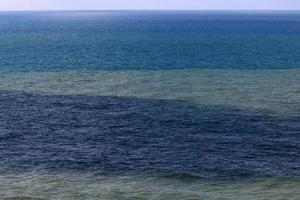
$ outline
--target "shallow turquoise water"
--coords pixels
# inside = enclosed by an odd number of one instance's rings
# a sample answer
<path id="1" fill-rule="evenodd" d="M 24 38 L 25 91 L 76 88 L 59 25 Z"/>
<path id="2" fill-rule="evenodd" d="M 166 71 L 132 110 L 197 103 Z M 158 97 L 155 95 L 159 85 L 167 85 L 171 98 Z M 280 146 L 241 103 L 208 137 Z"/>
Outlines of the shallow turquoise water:
<path id="1" fill-rule="evenodd" d="M 69 70 L 61 72 L 1 72 L 0 89 L 6 91 L 20 91 L 32 93 L 50 94 L 55 95 L 55 94 L 105 96 L 134 97 L 149 99 L 180 100 L 189 102 L 200 105 L 227 106 L 246 109 L 255 112 L 281 116 L 300 116 L 300 90 L 299 86 L 300 80 L 300 69 L 258 70 L 215 69 L 211 70 L 207 69 L 189 69 L 185 70 L 153 70 L 155 71 L 139 70 L 106 71 L 84 70 Z"/>
<path id="2" fill-rule="evenodd" d="M 213 200 L 226 199 L 272 199 L 277 200 L 286 199 L 297 200 L 300 194 L 299 191 L 300 183 L 299 179 L 282 177 L 272 178 L 263 178 L 251 181 L 233 182 L 211 181 L 192 179 L 188 179 L 182 180 L 176 177 L 163 177 L 146 175 L 142 176 L 109 176 L 89 174 L 65 174 L 30 173 L 26 174 L 2 174 L 1 177 L 0 191 L 4 199 L 80 199 L 155 199 L 163 200 L 168 199 L 209 199 Z"/>

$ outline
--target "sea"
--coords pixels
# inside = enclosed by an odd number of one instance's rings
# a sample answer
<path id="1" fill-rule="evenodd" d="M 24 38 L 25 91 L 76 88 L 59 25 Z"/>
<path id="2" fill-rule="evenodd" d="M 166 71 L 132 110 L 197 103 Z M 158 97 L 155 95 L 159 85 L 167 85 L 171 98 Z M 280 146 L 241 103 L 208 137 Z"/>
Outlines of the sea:
<path id="1" fill-rule="evenodd" d="M 300 200 L 300 11 L 151 11 L 38 11 L 0 12 L 0 200 L 57 200 L 219 200 Z"/>

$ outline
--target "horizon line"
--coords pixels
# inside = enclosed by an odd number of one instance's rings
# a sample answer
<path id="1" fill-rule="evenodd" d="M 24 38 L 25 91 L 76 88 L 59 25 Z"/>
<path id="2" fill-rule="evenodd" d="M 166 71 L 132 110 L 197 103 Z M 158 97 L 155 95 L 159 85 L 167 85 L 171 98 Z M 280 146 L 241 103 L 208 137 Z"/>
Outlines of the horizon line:
<path id="1" fill-rule="evenodd" d="M 300 12 L 300 9 L 7 9 L 1 10 L 0 8 L 0 12 L 52 12 L 61 12 L 66 11 L 64 12 L 71 11 L 69 12 L 76 11 L 123 11 L 218 11 L 237 12 L 263 12 L 270 12 L 274 11 L 281 12 Z"/>

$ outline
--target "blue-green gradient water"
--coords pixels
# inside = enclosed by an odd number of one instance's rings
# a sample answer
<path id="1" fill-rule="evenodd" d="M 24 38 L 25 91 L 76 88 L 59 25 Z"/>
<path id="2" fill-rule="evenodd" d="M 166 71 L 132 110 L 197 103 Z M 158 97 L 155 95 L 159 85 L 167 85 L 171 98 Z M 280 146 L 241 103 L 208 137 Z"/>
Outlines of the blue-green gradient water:
<path id="1" fill-rule="evenodd" d="M 228 199 L 300 199 L 300 12 L 242 11 L 94 11 L 70 11 L 66 12 L 0 12 L 0 199 L 170 199 L 206 199 L 211 200 Z"/>

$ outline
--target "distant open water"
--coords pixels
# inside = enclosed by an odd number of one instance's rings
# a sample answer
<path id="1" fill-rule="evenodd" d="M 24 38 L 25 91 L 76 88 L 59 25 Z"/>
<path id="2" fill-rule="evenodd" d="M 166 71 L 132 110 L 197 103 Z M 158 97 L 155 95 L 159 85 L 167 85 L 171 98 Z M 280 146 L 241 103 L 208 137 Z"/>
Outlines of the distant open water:
<path id="1" fill-rule="evenodd" d="M 101 11 L 75 12 L 0 12 L 0 199 L 213 199 L 300 199 L 300 173 L 300 12 L 233 12 Z"/>

